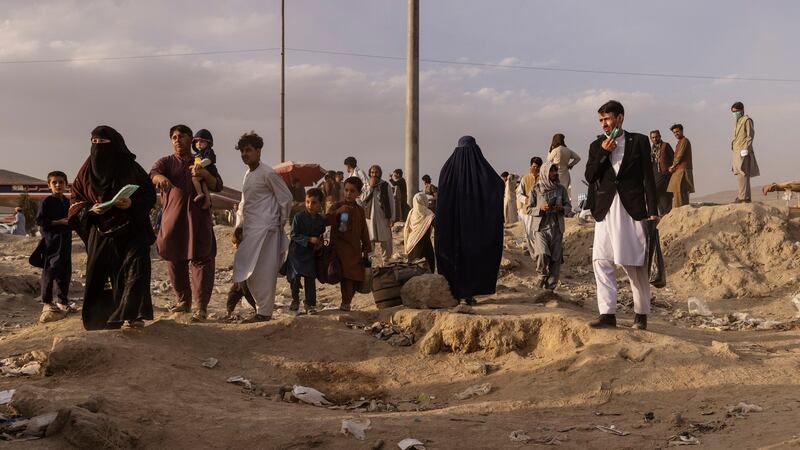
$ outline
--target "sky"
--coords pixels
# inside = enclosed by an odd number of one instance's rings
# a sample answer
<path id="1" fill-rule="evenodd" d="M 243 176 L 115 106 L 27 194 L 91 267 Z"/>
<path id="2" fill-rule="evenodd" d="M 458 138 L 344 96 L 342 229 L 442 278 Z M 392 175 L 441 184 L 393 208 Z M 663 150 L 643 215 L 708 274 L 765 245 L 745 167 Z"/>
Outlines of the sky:
<path id="1" fill-rule="evenodd" d="M 565 133 L 567 145 L 585 158 L 573 171 L 573 180 L 581 179 L 590 141 L 599 133 L 596 109 L 609 98 L 621 101 L 626 109 L 625 129 L 644 133 L 659 128 L 666 141 L 675 144 L 668 127 L 681 122 L 694 150 L 694 176 L 698 195 L 735 189 L 737 180 L 731 175 L 732 102 L 742 101 L 756 125 L 755 152 L 763 174 L 753 184 L 800 178 L 800 152 L 792 133 L 800 113 L 800 59 L 796 58 L 796 45 L 800 40 L 800 1 L 676 0 L 669 2 L 608 0 L 604 2 L 565 0 L 421 0 L 420 47 L 421 59 L 467 63 L 422 62 L 420 77 L 420 174 L 430 173 L 434 179 L 461 135 L 473 135 L 496 170 L 525 174 L 530 156 L 546 156 L 553 133 Z M 88 155 L 90 130 L 103 123 L 115 127 L 147 170 L 158 157 L 172 153 L 167 130 L 177 122 L 212 131 L 224 184 L 239 189 L 245 170 L 234 147 L 240 134 L 254 129 L 266 139 L 262 160 L 271 165 L 279 163 L 280 0 L 155 1 L 151 0 L 0 0 L 0 167 L 38 177 L 58 168 L 73 176 Z M 344 157 L 354 155 L 362 168 L 379 163 L 385 172 L 404 167 L 406 0 L 286 0 L 286 58 L 286 155 L 289 160 L 318 162 L 328 169 L 342 170 Z M 572 72 L 561 69 L 681 75 L 661 77 Z M 103 58 L 178 54 L 203 53 L 199 55 L 107 60 Z M 791 81 L 746 81 L 730 77 L 779 79 Z M 393 57 L 379 58 L 319 52 L 347 53 Z"/>

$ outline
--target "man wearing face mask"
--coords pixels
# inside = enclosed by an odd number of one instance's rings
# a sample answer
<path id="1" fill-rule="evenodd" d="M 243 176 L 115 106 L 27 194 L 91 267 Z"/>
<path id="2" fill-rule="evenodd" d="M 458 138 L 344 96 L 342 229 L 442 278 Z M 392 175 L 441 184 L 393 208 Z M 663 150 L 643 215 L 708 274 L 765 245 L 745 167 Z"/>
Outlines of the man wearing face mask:
<path id="1" fill-rule="evenodd" d="M 631 282 L 635 314 L 633 328 L 642 330 L 647 328 L 647 316 L 650 311 L 650 292 L 647 259 L 647 242 L 646 221 L 659 221 L 655 182 L 651 162 L 648 140 L 644 135 L 623 130 L 624 108 L 621 103 L 611 100 L 598 109 L 599 121 L 604 134 L 591 143 L 585 174 L 589 187 L 587 205 L 596 221 L 595 228 L 592 259 L 597 288 L 599 318 L 588 325 L 595 328 L 616 328 L 617 283 L 616 274 L 616 265 L 622 266 Z"/>
<path id="2" fill-rule="evenodd" d="M 753 121 L 749 116 L 745 115 L 743 102 L 736 102 L 731 106 L 731 111 L 735 118 L 734 137 L 732 143 L 732 169 L 733 173 L 738 179 L 738 194 L 733 203 L 750 203 L 751 199 L 751 187 L 750 178 L 759 176 L 760 172 L 753 149 L 754 128 Z"/>

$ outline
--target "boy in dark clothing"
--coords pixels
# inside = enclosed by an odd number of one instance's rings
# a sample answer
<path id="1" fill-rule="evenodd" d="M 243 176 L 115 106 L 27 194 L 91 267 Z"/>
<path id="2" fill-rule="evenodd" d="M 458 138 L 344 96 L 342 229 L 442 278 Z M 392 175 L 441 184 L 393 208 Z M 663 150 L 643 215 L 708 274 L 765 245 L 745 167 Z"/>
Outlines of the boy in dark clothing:
<path id="1" fill-rule="evenodd" d="M 195 133 L 192 144 L 192 150 L 194 154 L 196 168 L 206 168 L 216 163 L 216 156 L 213 147 L 213 138 L 210 132 L 204 128 Z M 192 182 L 197 194 L 193 201 L 198 202 L 203 202 L 203 208 L 208 209 L 212 206 L 208 189 L 200 176 L 192 176 Z"/>
<path id="2" fill-rule="evenodd" d="M 41 285 L 43 312 L 74 312 L 75 308 L 70 306 L 68 296 L 72 270 L 71 257 L 71 230 L 67 223 L 67 216 L 69 209 L 69 200 L 63 195 L 68 185 L 66 174 L 60 171 L 53 171 L 48 174 L 47 180 L 52 194 L 43 201 L 37 214 L 36 221 L 40 228 L 41 240 L 30 259 L 31 264 L 42 268 Z M 53 304 L 53 286 L 54 282 L 58 287 L 58 305 Z"/>
<path id="3" fill-rule="evenodd" d="M 305 193 L 305 208 L 294 216 L 292 223 L 286 270 L 291 289 L 292 296 L 291 311 L 299 311 L 299 294 L 301 278 L 303 278 L 305 297 L 304 305 L 307 313 L 313 315 L 316 311 L 316 273 L 315 250 L 321 246 L 327 220 L 320 214 L 324 198 L 323 192 L 319 188 L 314 188 Z"/>

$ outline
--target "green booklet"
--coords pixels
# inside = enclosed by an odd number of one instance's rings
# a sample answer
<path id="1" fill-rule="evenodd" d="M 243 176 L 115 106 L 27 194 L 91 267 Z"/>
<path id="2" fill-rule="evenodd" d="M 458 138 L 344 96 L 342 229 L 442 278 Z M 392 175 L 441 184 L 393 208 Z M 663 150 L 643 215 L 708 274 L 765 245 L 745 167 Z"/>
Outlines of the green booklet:
<path id="1" fill-rule="evenodd" d="M 96 209 L 100 210 L 109 208 L 113 206 L 118 200 L 128 198 L 138 189 L 139 185 L 130 184 L 121 188 L 119 192 L 110 200 L 106 202 L 96 205 L 91 209 Z"/>

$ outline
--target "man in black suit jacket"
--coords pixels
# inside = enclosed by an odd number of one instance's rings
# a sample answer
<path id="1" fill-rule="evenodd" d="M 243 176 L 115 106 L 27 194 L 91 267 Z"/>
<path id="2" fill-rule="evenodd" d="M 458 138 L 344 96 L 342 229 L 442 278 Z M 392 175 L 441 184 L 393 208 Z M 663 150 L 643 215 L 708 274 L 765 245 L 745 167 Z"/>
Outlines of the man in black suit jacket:
<path id="1" fill-rule="evenodd" d="M 600 124 L 605 134 L 590 144 L 589 155 L 585 173 L 589 188 L 587 205 L 596 221 L 592 259 L 597 286 L 598 307 L 601 315 L 589 325 L 598 328 L 616 326 L 616 302 L 617 296 L 616 265 L 622 266 L 630 279 L 634 300 L 635 315 L 633 329 L 646 329 L 650 305 L 649 274 L 647 264 L 647 237 L 646 220 L 658 221 L 657 196 L 648 139 L 645 135 L 623 131 L 624 107 L 618 102 L 613 100 L 604 104 L 598 111 Z"/>

